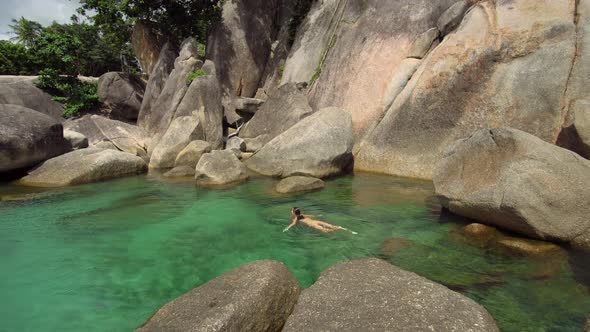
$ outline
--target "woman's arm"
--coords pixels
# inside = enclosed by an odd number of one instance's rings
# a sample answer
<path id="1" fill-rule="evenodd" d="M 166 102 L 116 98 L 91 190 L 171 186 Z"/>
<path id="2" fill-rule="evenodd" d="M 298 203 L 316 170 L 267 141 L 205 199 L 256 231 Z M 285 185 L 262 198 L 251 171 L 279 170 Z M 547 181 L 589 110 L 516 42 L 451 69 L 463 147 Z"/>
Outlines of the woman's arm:
<path id="1" fill-rule="evenodd" d="M 290 225 L 283 230 L 283 232 L 286 232 L 291 228 L 297 223 L 297 219 L 295 218 Z"/>

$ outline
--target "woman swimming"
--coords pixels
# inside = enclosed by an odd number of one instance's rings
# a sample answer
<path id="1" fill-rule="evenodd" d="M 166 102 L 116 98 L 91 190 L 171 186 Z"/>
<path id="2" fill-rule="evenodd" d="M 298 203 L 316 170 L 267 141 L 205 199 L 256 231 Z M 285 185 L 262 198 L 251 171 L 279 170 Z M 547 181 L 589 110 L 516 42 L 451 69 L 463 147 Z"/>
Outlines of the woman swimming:
<path id="1" fill-rule="evenodd" d="M 333 232 L 339 230 L 345 230 L 349 231 L 354 234 L 358 234 L 357 233 L 349 230 L 340 226 L 330 224 L 322 221 L 311 219 L 309 215 L 303 215 L 300 208 L 294 206 L 291 210 L 291 214 L 293 217 L 291 224 L 282 231 L 285 232 L 297 224 L 297 222 L 301 222 L 305 224 L 310 227 L 325 233 Z"/>

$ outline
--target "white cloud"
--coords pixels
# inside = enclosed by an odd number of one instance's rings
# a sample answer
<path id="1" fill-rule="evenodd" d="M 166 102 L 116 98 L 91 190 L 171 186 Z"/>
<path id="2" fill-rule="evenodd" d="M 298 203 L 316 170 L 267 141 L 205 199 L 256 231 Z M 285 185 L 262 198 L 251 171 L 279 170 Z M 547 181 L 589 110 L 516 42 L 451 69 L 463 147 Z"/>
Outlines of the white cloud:
<path id="1" fill-rule="evenodd" d="M 30 20 L 36 21 L 45 26 L 55 21 L 62 23 L 68 22 L 70 18 L 75 12 L 76 9 L 80 6 L 78 0 L 0 0 L 0 39 L 8 39 L 10 29 L 8 25 L 11 23 L 11 19 L 23 17 Z"/>

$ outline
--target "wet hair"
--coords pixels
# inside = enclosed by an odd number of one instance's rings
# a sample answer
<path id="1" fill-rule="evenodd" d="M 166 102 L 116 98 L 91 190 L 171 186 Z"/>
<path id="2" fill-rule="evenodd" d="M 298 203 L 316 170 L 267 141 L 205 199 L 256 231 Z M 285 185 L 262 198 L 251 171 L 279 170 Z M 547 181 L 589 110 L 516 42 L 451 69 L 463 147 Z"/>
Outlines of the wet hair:
<path id="1" fill-rule="evenodd" d="M 304 217 L 301 213 L 301 212 L 300 208 L 296 207 L 292 207 L 294 208 L 292 210 L 295 215 L 298 221 L 299 220 L 304 219 Z"/>

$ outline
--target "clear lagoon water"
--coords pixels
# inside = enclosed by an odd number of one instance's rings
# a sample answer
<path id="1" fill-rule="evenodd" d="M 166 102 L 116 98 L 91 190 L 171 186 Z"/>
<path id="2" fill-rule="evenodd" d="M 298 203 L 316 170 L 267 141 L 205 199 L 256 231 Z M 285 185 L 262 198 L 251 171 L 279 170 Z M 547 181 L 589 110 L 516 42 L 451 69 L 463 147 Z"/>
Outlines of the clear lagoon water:
<path id="1" fill-rule="evenodd" d="M 259 259 L 276 259 L 288 265 L 303 287 L 309 287 L 324 269 L 335 263 L 359 257 L 377 256 L 461 292 L 486 307 L 504 331 L 582 331 L 586 317 L 590 312 L 590 261 L 587 256 L 573 252 L 554 259 L 534 259 L 511 256 L 493 249 L 470 244 L 456 234 L 462 224 L 452 217 L 441 217 L 435 204 L 429 203 L 433 192 L 432 184 L 381 176 L 361 174 L 328 181 L 326 190 L 299 195 L 280 195 L 273 192 L 274 179 L 255 179 L 236 187 L 220 190 L 199 189 L 191 182 L 178 182 L 143 176 L 61 189 L 36 189 L 11 185 L 0 185 L 0 331 L 132 331 L 162 305 L 189 290 L 241 264 Z M 289 209 L 293 206 L 303 207 L 305 213 L 319 216 L 323 220 L 355 230 L 359 235 L 342 232 L 323 235 L 299 225 L 287 233 L 281 232 L 289 221 Z"/>

